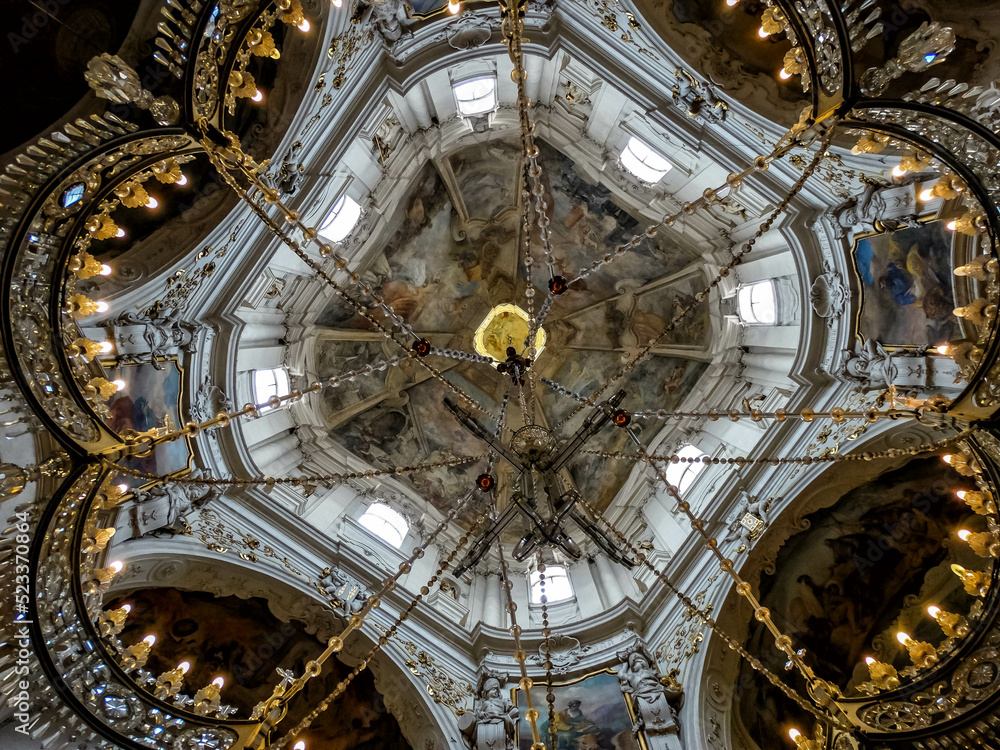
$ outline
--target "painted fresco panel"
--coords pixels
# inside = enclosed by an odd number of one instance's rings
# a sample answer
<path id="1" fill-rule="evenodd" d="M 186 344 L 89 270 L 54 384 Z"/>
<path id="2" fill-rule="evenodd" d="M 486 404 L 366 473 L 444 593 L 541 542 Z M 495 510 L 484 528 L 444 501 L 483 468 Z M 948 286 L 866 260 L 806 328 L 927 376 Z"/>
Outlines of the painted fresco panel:
<path id="1" fill-rule="evenodd" d="M 862 290 L 861 307 L 858 317 L 858 335 L 863 339 L 877 340 L 885 346 L 911 347 L 934 346 L 962 336 L 960 326 L 952 311 L 955 307 L 953 287 L 952 240 L 942 221 L 933 221 L 917 227 L 866 236 L 857 240 L 852 251 L 852 257 Z"/>
<path id="2" fill-rule="evenodd" d="M 615 673 L 605 671 L 571 683 L 554 685 L 556 740 L 555 750 L 639 750 L 639 745 L 632 731 L 633 721 Z M 536 684 L 531 690 L 534 705 L 539 711 L 538 727 L 544 743 L 548 744 L 549 725 L 545 686 Z M 519 712 L 517 734 L 519 750 L 530 750 L 532 742 L 530 727 L 524 717 L 527 706 L 523 691 L 517 690 L 517 704 Z"/>

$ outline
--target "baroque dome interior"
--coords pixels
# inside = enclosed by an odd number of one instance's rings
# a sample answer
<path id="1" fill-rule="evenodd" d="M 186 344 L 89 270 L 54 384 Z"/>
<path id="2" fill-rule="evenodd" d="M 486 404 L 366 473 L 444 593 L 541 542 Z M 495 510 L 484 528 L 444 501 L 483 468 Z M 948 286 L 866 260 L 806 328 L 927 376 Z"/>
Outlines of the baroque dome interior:
<path id="1" fill-rule="evenodd" d="M 4 5 L 5 83 L 20 106 L 0 145 L 0 513 L 6 522 L 0 540 L 0 746 L 21 750 L 863 750 L 1000 748 L 1000 533 L 995 484 L 1000 477 L 998 326 L 1000 201 L 1000 11 L 993 2 L 834 0 L 211 0 L 35 0 Z"/>

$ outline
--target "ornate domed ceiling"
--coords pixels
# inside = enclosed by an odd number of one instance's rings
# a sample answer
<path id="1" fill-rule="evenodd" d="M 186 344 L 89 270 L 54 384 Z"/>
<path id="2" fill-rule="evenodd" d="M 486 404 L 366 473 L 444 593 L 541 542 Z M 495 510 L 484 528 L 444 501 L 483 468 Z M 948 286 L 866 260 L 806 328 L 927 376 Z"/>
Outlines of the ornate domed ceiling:
<path id="1" fill-rule="evenodd" d="M 397 208 L 388 240 L 367 258 L 363 281 L 379 292 L 417 333 L 439 348 L 474 351 L 474 333 L 493 307 L 524 299 L 522 179 L 514 143 L 491 141 L 465 148 L 449 156 L 441 168 L 427 163 Z M 706 285 L 697 255 L 662 236 L 646 244 L 611 269 L 597 271 L 575 285 L 573 294 L 558 298 L 545 323 L 546 345 L 532 367 L 539 378 L 552 380 L 577 393 L 591 393 L 631 358 L 642 343 L 662 333 L 668 321 Z M 355 387 L 330 390 L 321 402 L 330 437 L 364 461 L 384 469 L 455 456 L 480 455 L 483 449 L 442 405 L 442 386 L 410 364 L 359 380 Z M 568 158 L 543 143 L 542 161 L 557 272 L 569 279 L 643 230 L 640 222 L 616 204 L 608 188 L 587 183 Z M 620 383 L 634 411 L 675 410 L 709 366 L 712 333 L 708 310 L 704 308 L 658 344 L 657 352 Z M 316 371 L 324 380 L 361 365 L 390 358 L 394 352 L 348 304 L 334 300 L 317 317 Z M 483 363 L 454 361 L 443 368 L 449 377 L 495 415 L 508 392 L 509 379 Z M 465 494 L 474 475 L 473 469 L 439 469 L 410 479 L 415 490 L 445 511 Z M 603 509 L 615 495 L 631 467 L 621 461 L 600 472 L 587 471 L 581 458 L 570 470 L 580 491 Z M 535 392 L 537 423 L 552 428 L 573 412 L 573 402 L 541 384 Z M 629 439 L 622 433 L 611 433 L 592 446 L 615 452 Z M 513 433 L 524 424 L 518 409 L 510 406 L 506 430 Z M 654 436 L 660 425 L 651 420 L 638 429 L 644 440 Z M 540 257 L 543 251 L 536 238 L 531 252 Z M 537 299 L 544 299 L 545 287 L 535 288 Z"/>
<path id="2" fill-rule="evenodd" d="M 0 538 L 0 691 L 12 701 L 0 713 L 0 744 L 115 750 L 515 750 L 926 750 L 1000 746 L 1000 522 L 998 498 L 1000 107 L 994 18 L 972 5 L 821 0 L 424 2 L 401 0 L 145 0 L 137 5 L 41 3 L 37 38 L 3 66 L 24 116 L 0 181 L 0 433 L 0 508 L 9 525 Z M 59 85 L 85 59 L 87 81 Z"/>

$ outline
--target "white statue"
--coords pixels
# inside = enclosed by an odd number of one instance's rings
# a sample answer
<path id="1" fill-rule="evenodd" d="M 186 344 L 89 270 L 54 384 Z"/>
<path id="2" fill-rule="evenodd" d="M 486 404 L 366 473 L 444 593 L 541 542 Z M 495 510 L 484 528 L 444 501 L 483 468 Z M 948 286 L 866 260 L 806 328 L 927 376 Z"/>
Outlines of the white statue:
<path id="1" fill-rule="evenodd" d="M 671 679 L 669 689 L 662 683 L 650 657 L 641 641 L 637 639 L 627 650 L 617 652 L 622 662 L 618 667 L 619 681 L 622 691 L 631 697 L 636 718 L 633 731 L 643 731 L 651 750 L 680 750 L 679 729 L 674 709 L 669 702 L 681 697 L 680 685 Z"/>
<path id="2" fill-rule="evenodd" d="M 497 676 L 485 674 L 482 679 L 480 690 L 472 711 L 465 715 L 462 730 L 470 740 L 471 750 L 515 750 L 515 726 L 517 719 L 517 709 L 503 692 L 501 682 Z"/>

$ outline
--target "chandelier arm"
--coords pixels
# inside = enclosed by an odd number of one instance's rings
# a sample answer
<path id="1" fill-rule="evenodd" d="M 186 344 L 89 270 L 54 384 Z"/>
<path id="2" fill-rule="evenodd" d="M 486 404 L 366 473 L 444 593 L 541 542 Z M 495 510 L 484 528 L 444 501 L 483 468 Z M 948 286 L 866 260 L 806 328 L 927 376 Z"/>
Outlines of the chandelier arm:
<path id="1" fill-rule="evenodd" d="M 762 663 L 759 659 L 748 652 L 738 641 L 723 630 L 707 611 L 701 608 L 689 597 L 681 591 L 663 571 L 658 569 L 650 563 L 645 554 L 629 541 L 627 537 L 602 514 L 581 497 L 580 503 L 619 540 L 622 545 L 630 550 L 637 561 L 653 574 L 684 606 L 688 614 L 699 619 L 704 625 L 712 630 L 726 643 L 729 648 L 738 654 L 750 664 L 751 668 L 763 675 L 766 679 L 802 708 L 810 713 L 822 723 L 831 722 L 843 731 L 850 731 L 854 728 L 849 722 L 834 714 L 824 712 L 810 701 L 801 696 L 795 689 L 788 685 Z"/>
<path id="2" fill-rule="evenodd" d="M 235 478 L 228 479 L 205 477 L 194 477 L 158 475 L 123 466 L 104 456 L 95 457 L 101 464 L 121 474 L 163 484 L 201 485 L 230 487 L 259 486 L 271 487 L 278 484 L 297 485 L 327 482 L 341 482 L 347 480 L 378 477 L 396 476 L 426 472 L 439 468 L 452 468 L 477 462 L 488 457 L 487 453 L 474 456 L 449 459 L 428 463 L 396 467 L 392 469 L 374 469 L 362 471 L 288 477 Z"/>
<path id="3" fill-rule="evenodd" d="M 410 616 L 416 607 L 435 585 L 441 586 L 439 582 L 445 571 L 449 569 L 454 560 L 470 539 L 487 522 L 489 515 L 488 510 L 484 510 L 478 517 L 470 530 L 465 532 L 445 559 L 439 563 L 435 572 L 411 599 L 403 611 L 398 614 L 393 623 L 383 634 L 360 662 L 312 711 L 275 743 L 266 744 L 266 750 L 283 750 L 299 734 L 310 726 L 347 688 L 354 678 L 367 668 L 370 662 L 396 635 L 400 627 Z M 439 531 L 449 521 L 445 521 L 438 527 Z M 408 563 L 400 565 L 400 572 L 405 564 L 409 568 Z M 465 499 L 472 499 L 469 494 Z M 383 587 L 383 592 L 389 590 Z"/>
<path id="4" fill-rule="evenodd" d="M 976 432 L 976 428 L 968 428 L 948 438 L 907 448 L 891 448 L 877 452 L 836 453 L 816 456 L 757 458 L 750 458 L 743 456 L 731 458 L 714 458 L 709 456 L 691 457 L 674 454 L 649 454 L 647 458 L 639 454 L 619 452 L 588 450 L 582 451 L 583 454 L 618 460 L 643 461 L 659 463 L 702 463 L 706 465 L 729 464 L 738 466 L 787 464 L 808 465 L 816 463 L 837 463 L 845 461 L 869 461 L 887 458 L 896 458 L 909 455 L 913 456 L 942 449 L 971 436 Z"/>
<path id="5" fill-rule="evenodd" d="M 443 349 L 432 345 L 430 352 L 432 354 L 451 359 L 462 361 L 468 361 L 482 364 L 493 365 L 494 361 L 491 357 L 481 355 L 477 353 L 467 352 L 463 350 L 446 348 Z"/>
<path id="6" fill-rule="evenodd" d="M 313 272 L 390 341 L 408 353 L 410 357 L 455 394 L 481 412 L 489 416 L 494 416 L 462 389 L 444 377 L 442 372 L 411 351 L 408 342 L 401 341 L 393 331 L 387 328 L 368 312 L 367 308 L 344 289 L 313 259 L 301 249 L 298 242 L 294 240 L 273 220 L 235 179 L 226 166 L 225 160 L 220 154 L 220 148 L 209 136 L 207 123 L 199 122 L 203 132 L 202 145 L 219 174 L 224 180 L 278 238 L 302 260 Z M 275 191 L 262 182 L 256 170 L 260 168 L 252 159 L 240 150 L 238 143 L 230 139 L 229 149 L 233 165 L 264 198 L 268 202 L 277 206 L 287 221 L 302 230 L 303 237 L 309 242 L 319 245 L 321 256 L 330 246 L 317 240 L 318 230 L 312 227 L 306 227 L 299 221 L 297 212 L 290 210 L 279 201 Z M 405 331 L 412 331 L 387 303 L 380 304 L 381 297 L 375 293 L 372 298 L 385 310 L 388 317 Z M 356 283 L 360 281 L 359 275 L 352 270 L 349 277 Z M 339 267 L 343 259 L 338 259 Z"/>
<path id="7" fill-rule="evenodd" d="M 770 412 L 754 409 L 746 411 L 719 409 L 710 409 L 706 411 L 669 411 L 665 410 L 632 412 L 633 418 L 641 418 L 665 420 L 706 419 L 713 421 L 725 418 L 735 422 L 745 418 L 759 423 L 764 420 L 782 423 L 790 419 L 800 418 L 804 422 L 811 422 L 817 419 L 830 419 L 836 423 L 840 423 L 850 419 L 862 419 L 871 424 L 881 419 L 900 420 L 913 419 L 920 420 L 923 412 L 919 409 L 908 410 L 900 409 L 890 409 L 883 412 L 874 407 L 863 410 L 847 410 L 835 407 L 827 411 L 815 411 L 811 409 L 804 409 L 797 413 L 780 409 Z"/>
<path id="8" fill-rule="evenodd" d="M 546 698 L 548 717 L 548 727 L 549 747 L 554 750 L 556 746 L 555 707 L 555 696 L 553 691 L 551 637 L 551 631 L 548 618 L 548 597 L 545 590 L 546 582 L 545 572 L 546 568 L 541 550 L 537 554 L 536 570 L 539 575 L 539 579 L 542 626 L 541 632 L 543 639 L 541 646 L 545 676 Z"/>
<path id="9" fill-rule="evenodd" d="M 778 205 L 758 228 L 753 237 L 746 241 L 738 251 L 732 254 L 731 262 L 722 267 L 712 281 L 700 292 L 695 295 L 695 302 L 684 306 L 666 325 L 663 330 L 649 342 L 627 363 L 558 424 L 553 429 L 553 433 L 567 423 L 582 410 L 593 405 L 606 390 L 628 374 L 649 355 L 657 344 L 693 311 L 698 304 L 707 299 L 709 294 L 752 249 L 757 240 L 771 228 L 774 222 L 787 208 L 794 197 L 799 193 L 826 156 L 828 147 L 835 131 L 835 127 L 829 126 L 823 136 L 819 149 L 801 175 Z M 758 156 L 759 163 L 766 169 L 768 163 Z"/>
<path id="10" fill-rule="evenodd" d="M 527 709 L 524 716 L 528 721 L 532 737 L 531 750 L 546 750 L 546 746 L 541 740 L 537 724 L 538 712 L 534 706 L 531 690 L 533 683 L 527 672 L 526 657 L 520 638 L 522 628 L 517 624 L 516 613 L 517 606 L 512 597 L 512 584 L 510 580 L 508 566 L 502 542 L 498 537 L 496 546 L 499 557 L 502 586 L 511 623 L 509 630 L 513 638 L 514 646 L 514 658 L 518 665 L 521 676 L 519 686 L 524 693 Z M 490 515 L 496 517 L 496 502 L 495 497 L 491 499 Z"/>

